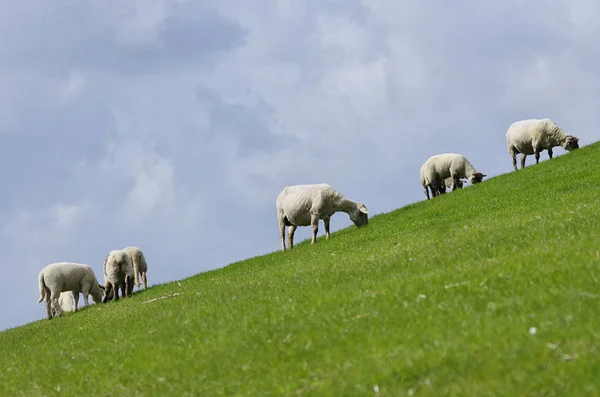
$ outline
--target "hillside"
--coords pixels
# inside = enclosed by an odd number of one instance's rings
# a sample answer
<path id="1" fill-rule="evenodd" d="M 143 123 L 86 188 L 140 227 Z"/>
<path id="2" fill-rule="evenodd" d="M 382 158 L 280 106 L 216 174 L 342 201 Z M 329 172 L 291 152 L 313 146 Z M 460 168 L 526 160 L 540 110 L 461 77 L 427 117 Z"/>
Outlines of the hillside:
<path id="1" fill-rule="evenodd" d="M 423 201 L 372 218 L 366 229 L 348 228 L 335 233 L 328 242 L 322 236 L 314 247 L 304 241 L 288 253 L 277 252 L 236 263 L 177 282 L 156 286 L 117 303 L 97 305 L 52 321 L 42 320 L 0 333 L 0 396 L 82 395 L 107 396 L 343 396 L 368 395 L 393 396 L 596 396 L 600 394 L 600 220 L 600 142 L 554 159 L 531 166 L 505 174 L 429 201 Z M 506 155 L 506 169 L 511 171 L 511 161 Z M 144 302 L 177 293 L 167 299 Z M 45 316 L 40 303 L 40 320 Z"/>

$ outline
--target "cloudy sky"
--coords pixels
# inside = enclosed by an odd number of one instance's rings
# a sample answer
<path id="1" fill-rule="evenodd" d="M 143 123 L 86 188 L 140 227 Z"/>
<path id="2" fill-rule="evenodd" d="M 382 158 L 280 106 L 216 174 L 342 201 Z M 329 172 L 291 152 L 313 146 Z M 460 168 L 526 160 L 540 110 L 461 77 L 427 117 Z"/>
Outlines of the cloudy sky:
<path id="1" fill-rule="evenodd" d="M 137 244 L 148 256 L 150 284 L 180 279 L 239 260 L 279 249 L 274 199 L 285 185 L 328 182 L 352 199 L 364 202 L 374 215 L 426 198 L 419 183 L 419 167 L 432 154 L 455 151 L 466 155 L 479 170 L 492 176 L 513 170 L 504 139 L 509 124 L 522 118 L 549 117 L 587 144 L 596 140 L 600 85 L 600 2 L 580 0 L 425 1 L 409 0 L 217 0 L 5 1 L 1 1 L 0 21 L 0 170 L 4 187 L 0 195 L 0 297 L 3 309 L 0 330 L 44 318 L 43 304 L 38 304 L 37 274 L 44 265 L 62 260 L 91 264 L 102 282 L 101 263 L 109 250 Z M 345 213 L 332 218 L 333 231 L 351 224 Z M 309 227 L 297 232 L 298 241 L 309 236 Z"/>

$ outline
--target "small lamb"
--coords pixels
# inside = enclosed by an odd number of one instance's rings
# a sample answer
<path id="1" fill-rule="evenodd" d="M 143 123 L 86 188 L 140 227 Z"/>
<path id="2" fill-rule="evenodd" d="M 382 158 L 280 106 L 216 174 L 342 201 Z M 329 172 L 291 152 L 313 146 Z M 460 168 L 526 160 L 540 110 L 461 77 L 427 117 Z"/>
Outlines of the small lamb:
<path id="1" fill-rule="evenodd" d="M 60 262 L 47 265 L 38 274 L 39 289 L 40 295 L 38 303 L 45 300 L 47 318 L 50 320 L 57 315 L 63 317 L 64 313 L 59 303 L 60 292 L 71 291 L 78 297 L 74 301 L 74 311 L 77 312 L 77 303 L 80 291 L 83 294 L 85 306 L 89 306 L 88 295 L 91 295 L 95 303 L 100 303 L 102 300 L 102 291 L 103 287 L 98 282 L 92 268 L 88 265 L 70 262 Z"/>
<path id="2" fill-rule="evenodd" d="M 103 303 L 107 303 L 109 299 L 119 300 L 119 293 L 118 289 L 121 288 L 121 294 L 125 297 L 131 296 L 133 289 L 133 266 L 130 256 L 122 250 L 111 250 L 104 261 L 103 266 L 104 277 L 105 281 Z"/>
<path id="3" fill-rule="evenodd" d="M 526 156 L 534 154 L 536 160 L 536 164 L 539 163 L 540 153 L 546 149 L 551 160 L 553 155 L 552 147 L 561 146 L 569 152 L 579 148 L 579 138 L 568 134 L 554 123 L 551 119 L 545 118 L 543 119 L 528 119 L 515 122 L 509 126 L 506 135 L 509 155 L 512 157 L 514 170 L 517 171 L 517 164 L 516 155 L 521 152 L 521 169 L 525 167 Z"/>
<path id="4" fill-rule="evenodd" d="M 144 254 L 138 247 L 130 246 L 123 249 L 123 251 L 129 255 L 132 261 L 133 267 L 134 276 L 134 280 L 135 286 L 140 287 L 140 284 L 138 274 L 141 276 L 144 288 L 147 288 L 147 263 Z"/>
<path id="5" fill-rule="evenodd" d="M 452 186 L 453 191 L 462 187 L 461 177 L 473 184 L 481 182 L 486 175 L 479 172 L 475 169 L 464 155 L 453 153 L 446 153 L 432 156 L 423 164 L 420 171 L 421 183 L 425 191 L 427 199 L 430 199 L 428 187 L 431 191 L 432 198 L 438 196 L 444 186 L 444 193 L 446 184 L 445 180 L 450 177 L 453 181 Z"/>
<path id="6" fill-rule="evenodd" d="M 346 212 L 352 221 L 358 228 L 368 224 L 368 209 L 364 204 L 348 199 L 327 183 L 322 184 L 298 185 L 285 187 L 276 198 L 277 215 L 279 226 L 282 251 L 286 251 L 285 238 L 285 226 L 289 226 L 288 244 L 289 248 L 293 248 L 293 240 L 295 231 L 298 226 L 307 226 L 312 225 L 312 244 L 316 243 L 318 228 L 318 223 L 321 218 L 324 222 L 327 240 L 330 236 L 330 218 L 335 212 Z"/>

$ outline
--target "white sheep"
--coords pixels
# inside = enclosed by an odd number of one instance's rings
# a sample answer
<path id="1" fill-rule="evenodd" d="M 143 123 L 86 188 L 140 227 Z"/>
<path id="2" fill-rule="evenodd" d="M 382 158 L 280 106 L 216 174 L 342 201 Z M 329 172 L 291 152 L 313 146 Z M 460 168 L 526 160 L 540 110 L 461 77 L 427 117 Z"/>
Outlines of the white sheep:
<path id="1" fill-rule="evenodd" d="M 307 226 L 312 225 L 312 244 L 316 243 L 316 238 L 318 231 L 318 223 L 321 218 L 324 222 L 327 240 L 330 236 L 330 217 L 337 212 L 346 212 L 356 226 L 361 227 L 368 224 L 368 209 L 364 204 L 348 199 L 328 184 L 298 185 L 285 187 L 276 198 L 277 215 L 279 226 L 282 251 L 286 251 L 285 238 L 285 226 L 289 226 L 288 235 L 289 248 L 293 248 L 293 240 L 295 231 L 298 226 Z"/>
<path id="2" fill-rule="evenodd" d="M 130 246 L 123 249 L 123 251 L 129 255 L 132 261 L 134 276 L 134 282 L 137 287 L 140 287 L 139 276 L 141 276 L 142 281 L 144 288 L 147 288 L 147 263 L 144 254 L 138 247 Z"/>
<path id="3" fill-rule="evenodd" d="M 105 259 L 103 265 L 103 270 L 105 282 L 103 302 L 106 303 L 109 299 L 119 300 L 119 293 L 118 289 L 121 288 L 121 294 L 125 297 L 131 296 L 133 288 L 133 266 L 130 256 L 122 250 L 111 250 Z"/>
<path id="4" fill-rule="evenodd" d="M 462 187 L 461 177 L 473 184 L 481 182 L 486 175 L 479 172 L 475 169 L 464 155 L 453 153 L 446 153 L 432 156 L 423 164 L 420 171 L 421 183 L 425 191 L 427 199 L 430 199 L 428 187 L 431 191 L 432 198 L 439 195 L 443 185 L 445 193 L 445 180 L 450 177 L 453 181 L 452 186 L 453 191 Z"/>
<path id="5" fill-rule="evenodd" d="M 539 163 L 540 153 L 546 149 L 551 160 L 553 155 L 552 147 L 561 146 L 569 152 L 579 148 L 578 142 L 579 138 L 568 134 L 554 123 L 551 119 L 545 118 L 543 119 L 530 119 L 518 121 L 510 125 L 506 133 L 507 144 L 509 153 L 512 157 L 514 170 L 517 170 L 517 164 L 516 155 L 521 152 L 521 168 L 525 168 L 526 155 L 535 154 L 536 164 Z"/>
<path id="6" fill-rule="evenodd" d="M 102 300 L 102 292 L 103 286 L 99 285 L 92 268 L 88 265 L 70 262 L 60 262 L 47 265 L 38 274 L 39 289 L 40 295 L 38 303 L 45 300 L 47 318 L 51 320 L 54 315 L 63 316 L 64 313 L 59 304 L 59 297 L 62 291 L 71 291 L 78 296 L 79 292 L 83 293 L 85 306 L 89 305 L 88 295 L 91 295 L 95 303 L 100 303 Z M 77 311 L 77 300 L 74 300 L 75 306 L 74 311 Z"/>

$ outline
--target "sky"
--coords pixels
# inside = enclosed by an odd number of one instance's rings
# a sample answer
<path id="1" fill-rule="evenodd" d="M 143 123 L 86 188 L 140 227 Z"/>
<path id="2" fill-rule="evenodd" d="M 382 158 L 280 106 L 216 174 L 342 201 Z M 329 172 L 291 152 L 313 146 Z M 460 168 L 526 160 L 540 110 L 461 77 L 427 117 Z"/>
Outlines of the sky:
<path id="1" fill-rule="evenodd" d="M 600 23 L 600 2 L 579 0 L 402 1 L 388 0 L 203 0 L 12 1 L 0 0 L 0 170 L 3 187 L 0 197 L 0 269 L 1 330 L 45 318 L 44 306 L 38 299 L 37 273 L 48 264 L 62 260 L 89 264 L 103 283 L 102 262 L 109 251 L 136 244 L 146 253 L 149 285 L 176 280 L 280 249 L 275 207 L 276 195 L 287 185 L 328 182 L 349 198 L 365 203 L 371 216 L 426 199 L 419 179 L 419 168 L 431 154 L 459 152 L 489 178 L 513 170 L 504 135 L 509 125 L 520 119 L 549 117 L 586 145 L 598 140 L 597 114 L 600 107 Z M 332 217 L 332 232 L 351 225 L 346 213 Z M 296 242 L 310 237 L 310 226 L 297 230 Z"/>

